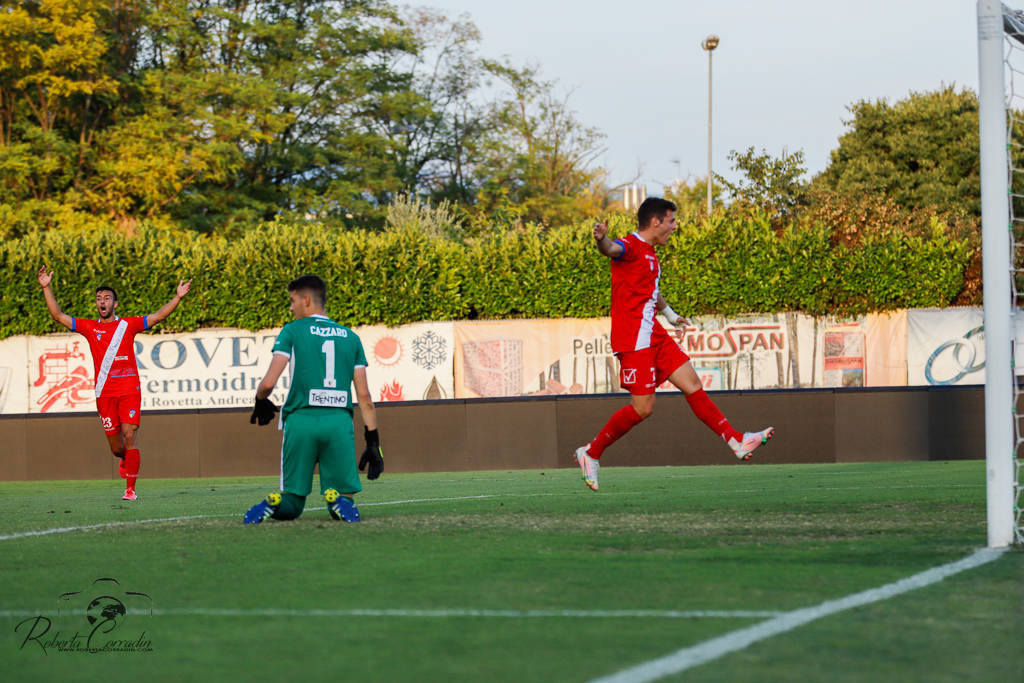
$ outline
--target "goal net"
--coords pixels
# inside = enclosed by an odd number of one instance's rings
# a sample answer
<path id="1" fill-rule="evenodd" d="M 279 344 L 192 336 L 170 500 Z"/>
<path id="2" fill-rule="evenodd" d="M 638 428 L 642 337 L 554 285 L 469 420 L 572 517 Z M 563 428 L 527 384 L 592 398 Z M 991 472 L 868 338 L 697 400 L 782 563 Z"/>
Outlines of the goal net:
<path id="1" fill-rule="evenodd" d="M 1015 347 L 1024 348 L 1024 339 L 1018 339 L 1017 330 L 1024 329 L 1024 316 L 1019 316 L 1021 294 L 1024 290 L 1024 12 L 1014 10 L 995 0 L 978 0 L 979 104 L 984 302 L 986 359 L 985 412 L 988 544 L 991 548 L 1024 543 L 1020 452 L 1024 439 L 1024 408 L 1021 385 L 1014 366 Z"/>

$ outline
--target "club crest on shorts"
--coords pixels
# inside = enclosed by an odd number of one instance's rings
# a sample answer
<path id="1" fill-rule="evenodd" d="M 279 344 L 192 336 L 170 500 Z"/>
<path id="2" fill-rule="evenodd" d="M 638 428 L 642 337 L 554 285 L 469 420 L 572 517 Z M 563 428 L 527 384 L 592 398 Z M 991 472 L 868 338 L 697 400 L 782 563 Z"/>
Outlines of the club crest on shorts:
<path id="1" fill-rule="evenodd" d="M 135 409 L 130 409 L 128 414 L 130 418 L 134 418 L 136 412 Z"/>

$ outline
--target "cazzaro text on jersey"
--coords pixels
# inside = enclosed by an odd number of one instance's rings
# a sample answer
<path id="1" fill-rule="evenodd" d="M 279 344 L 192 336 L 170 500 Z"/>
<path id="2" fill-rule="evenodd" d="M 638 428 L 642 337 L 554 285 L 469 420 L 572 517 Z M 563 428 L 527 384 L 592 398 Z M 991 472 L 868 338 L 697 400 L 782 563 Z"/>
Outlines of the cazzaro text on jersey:
<path id="1" fill-rule="evenodd" d="M 341 327 L 325 327 L 311 326 L 309 329 L 309 333 L 323 337 L 348 337 L 348 330 Z"/>

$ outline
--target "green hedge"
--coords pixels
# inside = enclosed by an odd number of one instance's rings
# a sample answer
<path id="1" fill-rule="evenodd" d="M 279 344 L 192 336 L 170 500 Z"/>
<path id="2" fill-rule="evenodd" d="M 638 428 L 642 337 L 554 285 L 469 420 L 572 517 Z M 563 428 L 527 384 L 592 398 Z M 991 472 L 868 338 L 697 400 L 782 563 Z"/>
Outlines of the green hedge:
<path id="1" fill-rule="evenodd" d="M 193 278 L 192 294 L 162 327 L 169 331 L 221 326 L 255 329 L 278 326 L 290 320 L 286 283 L 300 273 L 317 272 L 329 282 L 329 314 L 348 325 L 380 323 L 394 325 L 423 320 L 584 317 L 607 315 L 610 278 L 607 261 L 596 252 L 588 224 L 542 230 L 535 227 L 497 232 L 464 242 L 429 236 L 414 227 L 383 232 L 345 231 L 313 225 L 268 224 L 235 241 L 143 226 L 133 238 L 116 233 L 50 231 L 29 235 L 0 245 L 0 281 L 3 287 L 0 336 L 50 333 L 59 327 L 49 319 L 35 275 L 43 263 L 55 270 L 54 291 L 65 312 L 77 316 L 94 315 L 94 289 L 105 282 L 118 289 L 123 314 L 152 313 L 171 297 L 178 278 Z M 753 218 L 681 226 L 662 251 L 662 293 L 678 312 L 691 315 L 798 310 L 813 314 L 853 315 L 872 311 L 949 305 L 961 288 L 968 252 L 966 244 L 948 238 L 939 225 L 928 239 L 900 234 L 875 235 L 856 248 L 833 244 L 827 227 L 799 225 L 777 235 L 766 220 Z M 614 218 L 611 235 L 620 236 L 632 229 L 628 217 Z"/>

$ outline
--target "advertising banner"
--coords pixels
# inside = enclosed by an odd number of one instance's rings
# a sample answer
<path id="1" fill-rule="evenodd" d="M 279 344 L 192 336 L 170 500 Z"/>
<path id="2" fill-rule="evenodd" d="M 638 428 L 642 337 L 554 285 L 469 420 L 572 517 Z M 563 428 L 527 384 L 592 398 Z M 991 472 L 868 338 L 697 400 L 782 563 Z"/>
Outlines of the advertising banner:
<path id="1" fill-rule="evenodd" d="M 720 390 L 980 384 L 984 382 L 984 337 L 980 307 L 899 311 L 842 320 L 791 313 L 726 317 L 700 316 L 681 332 L 664 325 L 689 358 L 706 390 Z M 618 362 L 609 348 L 610 318 L 418 323 L 399 327 L 367 326 L 356 328 L 366 353 L 371 394 L 375 402 L 620 392 Z M 210 409 L 251 406 L 255 388 L 269 365 L 272 345 L 279 330 L 207 329 L 189 333 L 137 335 L 135 346 L 144 410 Z M 0 340 L 0 414 L 94 411 L 93 360 L 81 335 L 64 333 L 38 337 L 22 336 Z M 271 399 L 281 404 L 287 392 L 289 375 L 285 372 Z M 1018 320 L 1018 334 L 1024 340 L 1024 323 Z M 658 391 L 676 390 L 666 381 Z"/>
<path id="2" fill-rule="evenodd" d="M 728 318 L 713 316 L 700 316 L 692 319 L 693 325 L 675 334 L 667 324 L 663 325 L 676 337 L 681 348 L 690 358 L 706 390 L 772 388 L 799 385 L 801 376 L 810 381 L 813 376 L 813 345 L 801 345 L 797 339 L 801 332 L 809 339 L 812 331 L 797 313 L 776 315 L 751 315 Z"/>
<path id="3" fill-rule="evenodd" d="M 865 362 L 867 370 L 864 386 L 876 387 L 895 386 L 906 386 L 908 382 L 907 371 L 907 329 L 908 311 L 904 310 L 869 315 L 864 318 L 863 325 L 865 336 Z"/>
<path id="4" fill-rule="evenodd" d="M 689 357 L 704 387 L 709 390 L 761 389 L 824 386 L 864 386 L 867 361 L 865 350 L 867 336 L 861 322 L 842 324 L 793 313 L 773 315 L 752 315 L 732 317 L 703 316 L 693 319 L 693 324 L 679 332 L 662 323 Z M 609 344 L 610 318 L 592 319 L 476 321 L 455 323 L 455 398 L 620 392 L 618 365 Z M 666 381 L 657 390 L 676 390 Z"/>
<path id="5" fill-rule="evenodd" d="M 28 336 L 18 336 L 4 339 L 0 339 L 0 414 L 22 414 L 29 413 L 28 389 L 29 385 L 28 372 Z"/>
<path id="6" fill-rule="evenodd" d="M 819 318 L 791 312 L 769 315 L 747 315 L 730 318 L 703 316 L 693 319 L 694 327 L 685 329 L 680 346 L 690 357 L 707 390 L 721 390 L 829 387 L 906 386 L 906 310 L 843 320 L 826 317 Z"/>
<path id="7" fill-rule="evenodd" d="M 465 398 L 619 392 L 618 365 L 612 354 L 609 340 L 610 318 L 596 319 L 566 319 L 454 322 L 455 350 L 454 373 L 455 398 Z"/>
<path id="8" fill-rule="evenodd" d="M 986 383 L 984 312 L 981 307 L 939 309 L 911 309 L 906 312 L 907 323 L 906 364 L 908 385 L 916 386 L 979 385 Z M 1017 369 L 1024 368 L 1024 317 L 1018 312 L 1015 321 L 1014 364 Z"/>
<path id="9" fill-rule="evenodd" d="M 950 385 L 983 384 L 985 380 L 985 362 L 983 308 L 958 308 L 954 309 L 915 309 L 908 312 L 907 368 L 909 385 Z"/>
<path id="10" fill-rule="evenodd" d="M 256 387 L 270 364 L 272 346 L 279 328 L 252 332 L 234 329 L 210 329 L 180 334 L 141 334 L 135 337 L 135 355 L 139 371 L 143 410 L 209 409 L 252 406 Z M 0 340 L 0 414 L 75 412 L 95 411 L 94 365 L 86 342 L 79 334 L 67 333 L 41 337 L 23 336 Z M 423 323 L 395 328 L 369 326 L 356 329 L 367 355 L 370 392 L 376 402 L 452 397 L 452 323 Z M 289 373 L 285 372 L 270 398 L 279 405 L 287 395 Z"/>
<path id="11" fill-rule="evenodd" d="M 256 387 L 269 365 L 272 345 L 278 330 L 254 332 L 230 329 L 211 329 L 182 334 L 140 334 L 135 337 L 135 355 L 139 373 L 143 410 L 205 409 L 252 406 Z M 28 338 L 29 412 L 47 413 L 64 412 L 90 412 L 95 410 L 94 364 L 87 343 L 80 335 L 68 333 Z M 270 399 L 279 404 L 286 394 L 288 377 L 286 372 Z"/>
<path id="12" fill-rule="evenodd" d="M 396 328 L 383 326 L 362 326 L 355 329 L 362 342 L 369 365 L 367 371 L 372 399 L 377 402 L 441 399 L 454 398 L 453 374 L 454 326 L 452 322 L 414 323 Z"/>

